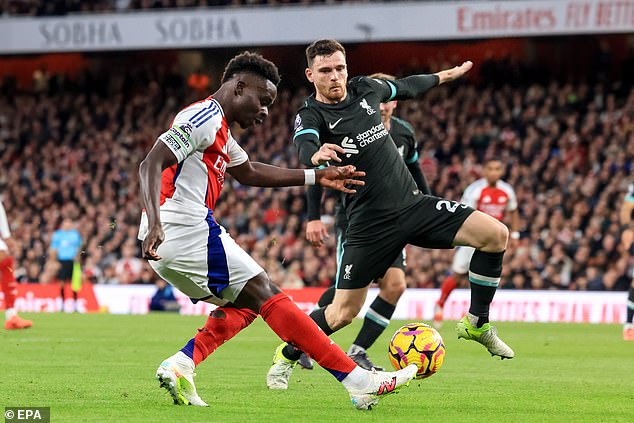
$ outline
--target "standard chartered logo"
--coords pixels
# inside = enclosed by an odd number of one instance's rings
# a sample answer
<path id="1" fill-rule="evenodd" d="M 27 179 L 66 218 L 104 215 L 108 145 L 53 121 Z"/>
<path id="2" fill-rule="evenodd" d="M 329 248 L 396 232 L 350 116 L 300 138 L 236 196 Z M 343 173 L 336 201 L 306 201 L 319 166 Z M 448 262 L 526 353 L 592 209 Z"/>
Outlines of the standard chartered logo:
<path id="1" fill-rule="evenodd" d="M 369 144 L 379 139 L 381 139 L 387 136 L 388 132 L 384 126 L 382 122 L 377 125 L 364 132 L 357 135 L 356 138 L 359 147 L 364 147 Z"/>
<path id="2" fill-rule="evenodd" d="M 346 137 L 342 140 L 341 144 L 342 148 L 343 148 L 347 158 L 350 158 L 352 154 L 357 154 L 360 152 L 359 151 L 353 140 L 348 137 Z"/>

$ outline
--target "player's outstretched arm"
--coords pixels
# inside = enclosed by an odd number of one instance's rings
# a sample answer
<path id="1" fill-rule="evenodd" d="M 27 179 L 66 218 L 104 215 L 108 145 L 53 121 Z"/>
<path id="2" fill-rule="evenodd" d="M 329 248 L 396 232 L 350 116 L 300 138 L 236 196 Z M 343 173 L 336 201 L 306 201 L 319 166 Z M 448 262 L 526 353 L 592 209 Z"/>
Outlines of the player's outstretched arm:
<path id="1" fill-rule="evenodd" d="M 460 66 L 456 66 L 450 69 L 445 70 L 438 72 L 435 74 L 439 79 L 439 85 L 444 83 L 453 81 L 460 78 L 465 74 L 473 67 L 473 63 L 470 61 L 464 61 Z"/>
<path id="2" fill-rule="evenodd" d="M 159 210 L 160 206 L 160 195 L 162 172 L 165 169 L 177 163 L 177 159 L 170 149 L 162 142 L 158 140 L 142 162 L 139 167 L 140 186 L 142 206 L 144 207 L 148 218 L 148 227 L 149 231 L 142 244 L 142 252 L 145 259 L 152 260 L 160 260 L 161 258 L 156 252 L 157 247 L 164 241 L 164 233 L 161 226 Z"/>
<path id="3" fill-rule="evenodd" d="M 365 182 L 354 178 L 359 178 L 365 176 L 365 172 L 356 171 L 355 166 L 331 167 L 314 170 L 288 169 L 247 160 L 246 162 L 234 167 L 227 168 L 227 172 L 233 176 L 239 182 L 244 185 L 264 187 L 276 187 L 310 185 L 316 183 L 326 187 L 338 190 L 347 193 L 355 193 L 355 190 L 347 187 L 347 185 L 353 185 L 362 186 Z"/>

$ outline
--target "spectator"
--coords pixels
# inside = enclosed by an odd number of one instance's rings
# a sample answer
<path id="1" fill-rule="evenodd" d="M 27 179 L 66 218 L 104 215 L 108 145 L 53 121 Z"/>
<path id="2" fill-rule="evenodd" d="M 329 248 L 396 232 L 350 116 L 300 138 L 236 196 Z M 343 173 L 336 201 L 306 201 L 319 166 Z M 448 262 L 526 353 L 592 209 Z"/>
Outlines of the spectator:
<path id="1" fill-rule="evenodd" d="M 157 278 L 156 282 L 157 292 L 152 296 L 149 307 L 151 311 L 160 311 L 177 312 L 180 310 L 180 306 L 175 297 L 172 286 L 165 282 L 164 280 Z"/>

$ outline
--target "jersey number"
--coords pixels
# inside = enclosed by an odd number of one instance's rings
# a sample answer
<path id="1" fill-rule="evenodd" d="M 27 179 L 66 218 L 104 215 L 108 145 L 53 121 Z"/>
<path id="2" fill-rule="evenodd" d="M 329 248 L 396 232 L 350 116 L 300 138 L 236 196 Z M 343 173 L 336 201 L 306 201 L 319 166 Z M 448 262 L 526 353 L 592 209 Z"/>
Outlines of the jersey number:
<path id="1" fill-rule="evenodd" d="M 441 200 L 436 203 L 436 209 L 440 211 L 442 210 L 444 205 L 448 212 L 454 213 L 459 206 L 466 207 L 465 205 L 454 201 L 442 200 Z"/>

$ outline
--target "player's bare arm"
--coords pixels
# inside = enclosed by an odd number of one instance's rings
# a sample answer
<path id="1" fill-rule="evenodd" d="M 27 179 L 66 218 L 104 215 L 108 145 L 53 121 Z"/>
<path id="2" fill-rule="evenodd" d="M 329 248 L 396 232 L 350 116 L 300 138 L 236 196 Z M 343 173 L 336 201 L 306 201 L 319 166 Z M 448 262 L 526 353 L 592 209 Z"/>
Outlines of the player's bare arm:
<path id="1" fill-rule="evenodd" d="M 162 141 L 157 141 L 146 157 L 141 163 L 139 169 L 141 197 L 142 206 L 146 212 L 148 220 L 148 227 L 149 231 L 142 244 L 142 249 L 143 257 L 149 260 L 159 260 L 162 258 L 155 252 L 164 239 L 165 235 L 161 226 L 159 210 L 160 194 L 162 174 L 163 170 L 177 163 L 177 159 L 170 149 Z"/>
<path id="2" fill-rule="evenodd" d="M 509 241 L 512 248 L 516 246 L 519 240 L 520 236 L 519 230 L 520 228 L 520 220 L 519 211 L 516 209 L 510 212 L 511 233 Z"/>
<path id="3" fill-rule="evenodd" d="M 467 61 L 458 66 L 456 66 L 450 69 L 444 70 L 439 72 L 435 74 L 439 79 L 439 85 L 444 83 L 453 81 L 460 78 L 465 74 L 473 67 L 473 63 L 471 61 Z"/>
<path id="4" fill-rule="evenodd" d="M 355 190 L 347 187 L 347 185 L 355 185 L 360 186 L 364 185 L 364 181 L 354 178 L 359 178 L 365 176 L 365 172 L 356 171 L 355 166 L 333 167 L 314 170 L 314 181 L 307 181 L 308 177 L 306 171 L 299 169 L 287 169 L 256 162 L 247 161 L 239 166 L 228 168 L 227 171 L 239 182 L 244 185 L 267 187 L 300 186 L 307 184 L 316 183 L 329 188 L 335 189 L 347 193 L 355 193 Z"/>

